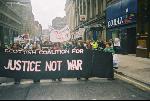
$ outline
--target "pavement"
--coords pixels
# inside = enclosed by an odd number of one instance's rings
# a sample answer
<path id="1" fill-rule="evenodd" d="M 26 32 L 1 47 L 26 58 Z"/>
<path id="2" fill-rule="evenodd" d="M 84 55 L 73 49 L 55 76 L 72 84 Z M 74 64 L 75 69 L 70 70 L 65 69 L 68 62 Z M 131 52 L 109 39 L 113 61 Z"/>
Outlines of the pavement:
<path id="1" fill-rule="evenodd" d="M 146 84 L 150 86 L 150 59 L 146 58 L 137 57 L 133 55 L 118 55 L 119 59 L 119 67 L 117 71 L 118 72 L 123 73 L 123 74 L 133 78 Z"/>
<path id="2" fill-rule="evenodd" d="M 44 80 L 46 81 L 40 81 L 42 82 L 38 84 L 34 84 L 31 82 L 25 82 L 19 85 L 7 84 L 0 85 L 0 100 L 149 100 L 150 98 L 150 92 L 145 92 L 139 89 L 134 86 L 127 83 L 123 81 L 118 79 L 112 81 L 106 80 L 108 79 L 90 78 L 89 82 L 84 80 L 78 81 L 75 79 L 63 79 L 63 81 L 61 82 L 55 82 Z"/>

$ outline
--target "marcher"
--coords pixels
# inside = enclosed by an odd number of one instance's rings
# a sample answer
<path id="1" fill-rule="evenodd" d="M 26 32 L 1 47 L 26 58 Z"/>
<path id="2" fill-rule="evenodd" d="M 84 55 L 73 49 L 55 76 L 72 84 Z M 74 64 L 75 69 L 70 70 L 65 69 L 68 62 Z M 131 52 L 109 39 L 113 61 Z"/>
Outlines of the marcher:
<path id="1" fill-rule="evenodd" d="M 92 44 L 92 49 L 94 50 L 98 50 L 98 42 L 96 41 L 95 40 Z"/>
<path id="2" fill-rule="evenodd" d="M 23 49 L 28 50 L 32 49 L 31 45 L 29 40 L 26 40 L 25 43 L 25 47 L 24 45 Z"/>
<path id="3" fill-rule="evenodd" d="M 18 40 L 14 43 L 16 43 L 18 48 L 21 49 L 22 49 L 22 47 L 19 41 Z"/>
<path id="4" fill-rule="evenodd" d="M 32 50 L 40 50 L 40 47 L 39 46 L 35 41 L 32 46 Z"/>
<path id="5" fill-rule="evenodd" d="M 60 44 L 59 42 L 54 45 L 54 50 L 61 50 L 61 42 Z M 58 78 L 58 81 L 62 81 L 62 78 Z"/>
<path id="6" fill-rule="evenodd" d="M 90 40 L 87 40 L 86 43 L 86 49 L 92 49 L 92 46 Z"/>
<path id="7" fill-rule="evenodd" d="M 98 50 L 101 51 L 102 51 L 106 48 L 105 45 L 104 41 L 99 41 L 98 44 Z"/>
<path id="8" fill-rule="evenodd" d="M 109 52 L 113 54 L 115 54 L 115 52 L 113 48 L 112 46 L 111 48 L 111 43 L 107 42 L 109 43 L 106 43 L 106 49 L 105 47 L 104 52 Z"/>
<path id="9" fill-rule="evenodd" d="M 19 50 L 19 48 L 17 44 L 15 43 L 13 43 L 11 47 L 12 50 Z"/>
<path id="10" fill-rule="evenodd" d="M 86 49 L 86 47 L 85 47 L 83 42 L 81 41 L 79 41 L 77 47 L 79 49 Z"/>
<path id="11" fill-rule="evenodd" d="M 77 43 L 78 42 L 74 41 L 72 43 L 72 49 L 78 48 L 77 47 Z"/>
<path id="12" fill-rule="evenodd" d="M 79 41 L 77 47 L 77 49 L 86 49 L 86 44 L 85 46 L 83 41 Z M 77 80 L 81 80 L 80 76 L 79 78 L 78 76 Z M 85 80 L 88 80 L 88 78 L 85 78 Z"/>
<path id="13" fill-rule="evenodd" d="M 111 43 L 106 43 L 106 49 L 105 47 L 104 52 L 108 52 L 112 53 L 113 57 L 113 67 L 114 69 L 118 69 L 118 67 L 119 59 L 117 53 L 116 55 L 114 50 L 111 46 Z"/>
<path id="14" fill-rule="evenodd" d="M 0 52 L 3 52 L 3 49 L 1 41 L 0 42 Z"/>
<path id="15" fill-rule="evenodd" d="M 120 52 L 120 39 L 118 37 L 114 39 L 114 49 L 117 54 Z"/>

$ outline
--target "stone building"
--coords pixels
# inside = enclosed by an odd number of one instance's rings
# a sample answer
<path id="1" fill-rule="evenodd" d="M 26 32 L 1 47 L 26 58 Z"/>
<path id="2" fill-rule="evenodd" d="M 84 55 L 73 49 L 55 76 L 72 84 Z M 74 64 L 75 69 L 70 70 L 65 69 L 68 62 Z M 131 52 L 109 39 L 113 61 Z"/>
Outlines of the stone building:
<path id="1" fill-rule="evenodd" d="M 14 39 L 14 37 L 18 37 L 16 36 L 24 34 L 30 35 L 30 37 L 33 37 L 37 35 L 42 33 L 42 26 L 38 23 L 40 22 L 34 21 L 34 16 L 32 12 L 32 9 L 31 0 L 0 0 L 0 40 L 3 45 L 13 43 Z"/>
<path id="2" fill-rule="evenodd" d="M 70 29 L 72 29 L 72 39 L 90 40 L 104 40 L 106 39 L 105 18 L 106 0 L 67 0 L 66 3 L 65 11 L 66 11 L 68 26 L 69 24 Z M 81 37 L 76 37 L 76 36 L 80 36 Z"/>
<path id="3" fill-rule="evenodd" d="M 21 32 L 22 22 L 22 18 L 12 9 L 7 5 L 5 0 L 0 0 L 0 41 L 4 47 L 4 45 L 9 45 L 12 43 L 13 43 L 14 37 L 17 37 Z"/>
<path id="4" fill-rule="evenodd" d="M 40 37 L 42 34 L 42 26 L 38 21 L 34 21 L 34 32 L 33 37 Z"/>
<path id="5" fill-rule="evenodd" d="M 63 28 L 67 25 L 66 22 L 66 20 L 67 22 L 66 17 L 60 18 L 62 17 L 56 17 L 56 18 L 52 20 L 52 27 L 57 30 L 59 30 Z"/>
<path id="6" fill-rule="evenodd" d="M 31 35 L 34 34 L 34 16 L 32 12 L 32 9 L 31 0 L 4 0 L 10 8 L 12 8 L 22 19 L 22 23 L 21 34 L 23 34 L 27 33 Z"/>

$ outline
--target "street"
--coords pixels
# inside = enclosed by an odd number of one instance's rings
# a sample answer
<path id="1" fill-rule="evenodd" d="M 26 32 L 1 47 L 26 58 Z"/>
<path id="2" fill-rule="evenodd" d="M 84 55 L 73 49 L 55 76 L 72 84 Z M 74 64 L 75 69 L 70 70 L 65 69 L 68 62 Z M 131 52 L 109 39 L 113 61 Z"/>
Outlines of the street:
<path id="1" fill-rule="evenodd" d="M 0 100 L 150 100 L 150 24 L 150 0 L 0 0 Z"/>
<path id="2" fill-rule="evenodd" d="M 0 100 L 146 100 L 150 99 L 150 92 L 145 92 L 125 82 L 118 79 L 111 81 L 104 79 L 94 78 L 90 78 L 90 80 L 88 81 L 83 81 L 85 80 L 78 81 L 75 79 L 63 79 L 63 81 L 61 82 L 53 82 L 49 80 L 41 80 L 41 83 L 37 84 L 33 84 L 32 82 L 28 82 L 26 81 L 21 83 L 21 85 L 6 84 L 2 84 L 0 87 Z"/>

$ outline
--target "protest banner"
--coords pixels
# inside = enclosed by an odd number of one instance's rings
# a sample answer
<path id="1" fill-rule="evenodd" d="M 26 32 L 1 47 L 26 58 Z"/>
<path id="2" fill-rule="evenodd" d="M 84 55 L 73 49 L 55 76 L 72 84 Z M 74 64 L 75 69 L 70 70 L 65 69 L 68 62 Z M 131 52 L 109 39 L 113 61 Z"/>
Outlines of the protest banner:
<path id="1" fill-rule="evenodd" d="M 98 77 L 105 78 L 109 78 L 113 77 L 113 59 L 111 54 L 102 52 L 100 53 L 93 52 L 92 50 L 75 49 L 65 50 L 59 50 L 39 51 L 31 51 L 17 50 L 13 50 L 5 49 L 5 51 L 0 53 L 0 76 L 2 77 L 6 77 L 18 79 L 44 79 L 63 78 L 75 78 L 79 77 L 82 78 Z"/>

